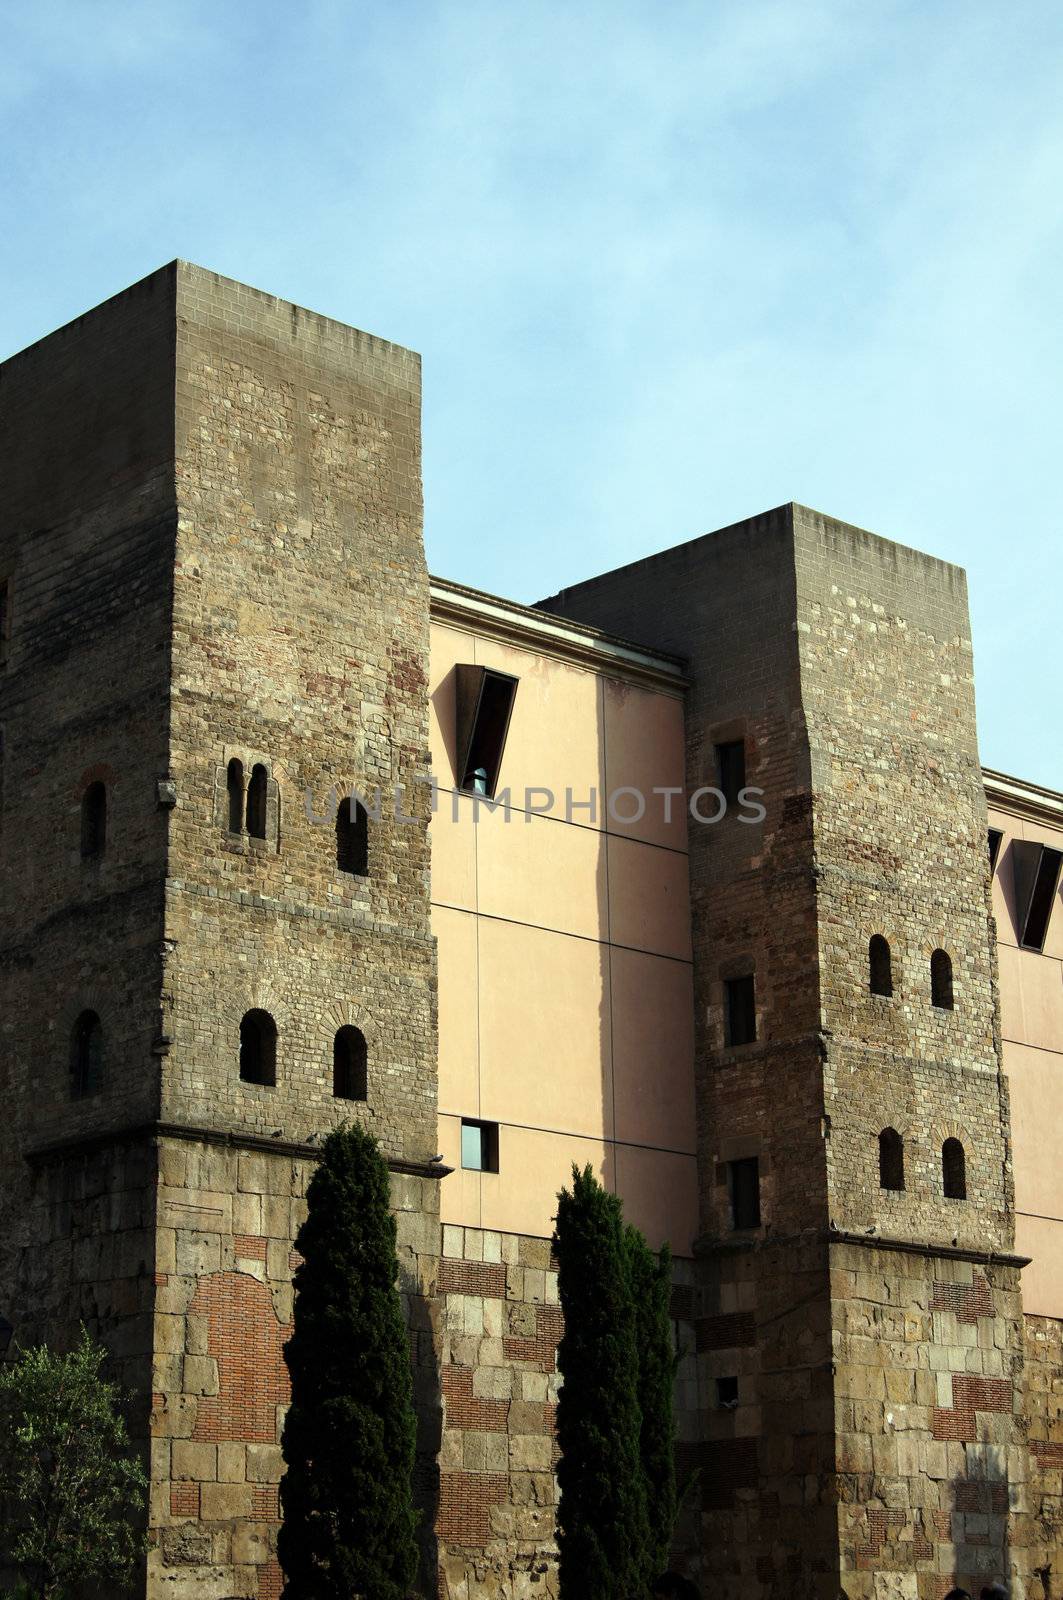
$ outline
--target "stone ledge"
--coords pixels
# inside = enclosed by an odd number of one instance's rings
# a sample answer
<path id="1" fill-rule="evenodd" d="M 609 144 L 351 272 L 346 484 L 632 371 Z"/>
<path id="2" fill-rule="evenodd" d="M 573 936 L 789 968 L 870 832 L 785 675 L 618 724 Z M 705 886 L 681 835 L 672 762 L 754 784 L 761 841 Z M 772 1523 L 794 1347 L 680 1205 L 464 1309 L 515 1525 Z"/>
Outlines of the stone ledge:
<path id="1" fill-rule="evenodd" d="M 111 1144 L 139 1142 L 145 1140 L 175 1139 L 257 1151 L 292 1158 L 317 1161 L 322 1149 L 317 1143 L 276 1139 L 254 1133 L 156 1121 L 78 1136 L 31 1148 L 25 1152 L 25 1160 L 32 1165 L 43 1164 L 82 1152 L 86 1153 Z M 400 1174 L 439 1180 L 455 1170 L 442 1163 L 422 1163 L 387 1157 L 388 1170 Z"/>

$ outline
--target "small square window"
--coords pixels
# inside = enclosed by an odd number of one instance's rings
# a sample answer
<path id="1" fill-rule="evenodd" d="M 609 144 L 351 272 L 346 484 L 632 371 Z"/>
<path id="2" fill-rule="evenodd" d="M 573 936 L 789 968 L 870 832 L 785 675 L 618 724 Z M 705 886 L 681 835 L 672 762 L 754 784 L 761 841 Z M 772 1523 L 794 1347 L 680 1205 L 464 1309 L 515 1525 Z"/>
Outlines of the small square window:
<path id="1" fill-rule="evenodd" d="M 725 1045 L 738 1046 L 754 1042 L 757 1036 L 756 1025 L 755 982 L 753 973 L 725 980 Z"/>
<path id="2" fill-rule="evenodd" d="M 461 1168 L 468 1170 L 498 1172 L 498 1123 L 483 1122 L 463 1119 L 461 1126 Z"/>
<path id="3" fill-rule="evenodd" d="M 716 1378 L 716 1397 L 718 1409 L 735 1409 L 739 1403 L 738 1380 L 737 1376 L 725 1376 Z"/>
<path id="4" fill-rule="evenodd" d="M 732 1217 L 732 1225 L 735 1230 L 747 1230 L 759 1227 L 761 1223 L 759 1177 L 759 1160 L 756 1156 L 731 1161 L 728 1165 L 728 1177 Z"/>
<path id="5" fill-rule="evenodd" d="M 717 775 L 717 785 L 729 806 L 738 805 L 741 791 L 745 787 L 746 777 L 745 744 L 744 739 L 717 744 L 715 748 Z"/>

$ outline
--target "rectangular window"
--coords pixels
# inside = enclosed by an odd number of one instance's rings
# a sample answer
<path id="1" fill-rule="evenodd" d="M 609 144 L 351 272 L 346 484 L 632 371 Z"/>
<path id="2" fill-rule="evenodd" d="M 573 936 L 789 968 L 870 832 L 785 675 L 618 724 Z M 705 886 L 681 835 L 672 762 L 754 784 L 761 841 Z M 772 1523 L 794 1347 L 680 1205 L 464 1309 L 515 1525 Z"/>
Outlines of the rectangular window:
<path id="1" fill-rule="evenodd" d="M 717 744 L 715 748 L 717 772 L 717 786 L 730 807 L 738 804 L 740 792 L 745 787 L 746 779 L 745 744 L 744 739 Z"/>
<path id="2" fill-rule="evenodd" d="M 753 973 L 725 981 L 725 1042 L 727 1046 L 738 1046 L 756 1041 L 755 979 Z"/>
<path id="3" fill-rule="evenodd" d="M 461 1125 L 461 1167 L 467 1170 L 498 1172 L 498 1124 L 464 1119 Z"/>
<path id="4" fill-rule="evenodd" d="M 988 831 L 988 847 L 991 872 L 995 871 L 997 861 L 1003 837 L 1002 831 L 991 827 Z"/>
<path id="5" fill-rule="evenodd" d="M 756 1156 L 728 1162 L 728 1178 L 732 1217 L 732 1225 L 735 1230 L 746 1230 L 760 1227 L 760 1218 L 759 1160 Z"/>
<path id="6" fill-rule="evenodd" d="M 717 1406 L 722 1409 L 735 1409 L 739 1403 L 738 1380 L 737 1376 L 725 1376 L 716 1378 L 716 1392 Z"/>
<path id="7" fill-rule="evenodd" d="M 510 675 L 469 664 L 458 664 L 456 668 L 457 772 L 458 788 L 493 798 L 496 792 L 518 679 Z"/>

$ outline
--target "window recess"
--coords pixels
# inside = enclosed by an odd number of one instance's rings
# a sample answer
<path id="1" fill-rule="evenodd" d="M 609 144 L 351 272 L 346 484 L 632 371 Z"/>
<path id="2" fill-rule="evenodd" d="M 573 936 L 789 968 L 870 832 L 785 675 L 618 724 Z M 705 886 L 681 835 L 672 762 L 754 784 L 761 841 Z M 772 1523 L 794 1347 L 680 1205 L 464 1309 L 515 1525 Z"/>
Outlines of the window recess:
<path id="1" fill-rule="evenodd" d="M 1063 852 L 1032 841 L 1014 840 L 1011 847 L 1014 864 L 1015 901 L 1019 944 L 1038 951 L 1043 949 L 1058 888 L 1063 857 Z"/>
<path id="2" fill-rule="evenodd" d="M 510 675 L 469 664 L 457 664 L 456 669 L 456 748 L 458 788 L 493 798 L 496 791 L 518 680 Z"/>
<path id="3" fill-rule="evenodd" d="M 499 1171 L 498 1146 L 499 1124 L 464 1118 L 461 1124 L 461 1167 L 467 1170 L 494 1172 Z"/>

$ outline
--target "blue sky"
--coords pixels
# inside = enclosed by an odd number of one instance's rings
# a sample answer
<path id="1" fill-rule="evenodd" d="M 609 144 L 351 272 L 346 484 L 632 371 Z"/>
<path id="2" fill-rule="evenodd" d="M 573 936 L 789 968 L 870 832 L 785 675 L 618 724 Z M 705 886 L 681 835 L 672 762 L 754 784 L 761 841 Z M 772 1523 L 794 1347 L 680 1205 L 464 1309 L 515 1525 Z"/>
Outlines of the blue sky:
<path id="1" fill-rule="evenodd" d="M 416 349 L 424 356 L 426 533 L 432 571 L 523 600 L 792 498 L 966 566 L 971 584 L 984 762 L 1062 788 L 1059 463 L 1063 452 L 1063 6 L 1046 3 L 757 0 L 488 4 L 395 0 L 379 4 L 91 0 L 0 1 L 0 355 L 12 352 L 178 254 Z"/>

